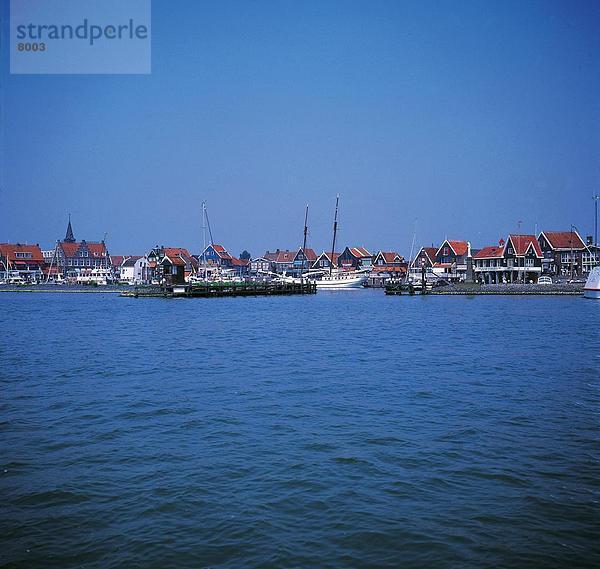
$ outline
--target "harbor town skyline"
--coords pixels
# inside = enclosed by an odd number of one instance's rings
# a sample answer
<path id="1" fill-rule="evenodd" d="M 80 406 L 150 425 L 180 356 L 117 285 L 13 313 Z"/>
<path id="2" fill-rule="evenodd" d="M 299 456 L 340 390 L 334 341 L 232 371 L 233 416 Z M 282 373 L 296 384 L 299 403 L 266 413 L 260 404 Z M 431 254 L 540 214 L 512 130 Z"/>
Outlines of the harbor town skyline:
<path id="1" fill-rule="evenodd" d="M 362 3 L 261 4 L 180 2 L 176 10 L 167 2 L 153 2 L 151 75 L 93 76 L 10 75 L 6 57 L 1 64 L 0 241 L 12 242 L 33 239 L 49 245 L 62 233 L 67 212 L 72 212 L 80 234 L 100 241 L 105 233 L 113 251 L 142 250 L 157 243 L 178 243 L 198 251 L 201 245 L 201 201 L 208 201 L 216 237 L 232 250 L 263 251 L 276 243 L 293 248 L 301 239 L 304 203 L 311 203 L 309 242 L 318 249 L 328 246 L 334 195 L 342 193 L 340 240 L 372 247 L 400 249 L 407 256 L 417 219 L 417 241 L 428 244 L 453 236 L 487 244 L 519 228 L 533 234 L 535 226 L 562 229 L 575 223 L 584 234 L 590 232 L 592 198 L 600 186 L 598 152 L 600 127 L 598 5 L 588 2 L 474 3 L 429 5 L 380 1 L 367 7 Z M 8 18 L 8 2 L 2 2 L 3 20 Z"/>
<path id="2" fill-rule="evenodd" d="M 590 199 L 592 206 L 588 213 L 589 221 L 581 223 L 569 223 L 565 221 L 555 228 L 541 223 L 528 224 L 520 219 L 511 228 L 499 229 L 496 240 L 482 241 L 483 228 L 469 235 L 464 230 L 452 235 L 437 229 L 430 239 L 421 235 L 418 219 L 412 220 L 413 232 L 409 242 L 405 243 L 394 242 L 382 244 L 372 236 L 351 232 L 360 235 L 354 240 L 347 239 L 343 230 L 339 231 L 339 243 L 343 246 L 364 246 L 371 251 L 394 251 L 400 253 L 406 259 L 416 255 L 421 247 L 436 247 L 446 239 L 461 239 L 469 242 L 473 248 L 478 249 L 505 241 L 507 234 L 525 234 L 538 236 L 542 230 L 573 232 L 579 234 L 583 240 L 596 244 L 598 227 L 594 222 L 594 207 L 598 205 Z M 167 235 L 167 239 L 152 239 L 140 248 L 136 248 L 125 240 L 119 248 L 115 246 L 110 237 L 113 233 L 109 227 L 99 236 L 92 235 L 87 228 L 86 220 L 78 220 L 71 214 L 67 214 L 65 220 L 68 225 L 67 234 L 73 222 L 79 237 L 89 242 L 105 242 L 111 255 L 142 255 L 156 245 L 164 245 L 184 247 L 194 254 L 200 254 L 211 241 L 207 229 L 199 219 L 196 239 L 191 242 L 179 242 Z M 249 235 L 247 239 L 233 244 L 227 232 L 223 233 L 218 226 L 214 229 L 215 243 L 223 243 L 232 255 L 238 255 L 245 251 L 253 257 L 260 257 L 266 250 L 284 250 L 297 251 L 302 244 L 302 225 L 298 226 L 295 242 L 283 242 L 277 235 L 261 235 L 259 240 Z M 50 249 L 63 239 L 65 231 L 65 222 L 54 237 L 46 240 L 38 239 L 39 235 L 32 235 L 14 239 L 0 237 L 0 242 L 9 243 L 36 244 L 42 249 Z M 314 233 L 310 225 L 307 246 L 318 252 L 331 252 L 331 220 L 327 223 L 321 220 L 326 225 L 321 242 L 314 242 L 312 238 Z M 259 249 L 250 247 L 245 244 L 253 242 L 265 242 L 265 246 Z M 214 227 L 212 211 L 210 224 Z M 303 223 L 303 218 L 298 223 Z"/>

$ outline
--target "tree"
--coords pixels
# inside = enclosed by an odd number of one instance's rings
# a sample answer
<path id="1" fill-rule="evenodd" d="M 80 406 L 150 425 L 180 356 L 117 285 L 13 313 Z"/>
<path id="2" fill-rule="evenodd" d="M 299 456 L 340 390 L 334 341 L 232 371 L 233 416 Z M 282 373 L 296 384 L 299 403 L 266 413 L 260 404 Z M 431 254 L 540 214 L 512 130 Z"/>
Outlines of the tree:
<path id="1" fill-rule="evenodd" d="M 251 254 L 246 250 L 245 250 L 240 254 L 239 258 L 242 260 L 247 260 L 251 259 Z"/>

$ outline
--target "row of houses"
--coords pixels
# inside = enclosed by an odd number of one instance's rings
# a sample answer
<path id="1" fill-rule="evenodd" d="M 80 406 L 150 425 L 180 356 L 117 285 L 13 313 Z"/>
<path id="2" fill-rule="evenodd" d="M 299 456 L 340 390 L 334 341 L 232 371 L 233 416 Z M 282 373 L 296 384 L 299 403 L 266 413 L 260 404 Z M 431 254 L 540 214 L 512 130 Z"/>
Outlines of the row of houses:
<path id="1" fill-rule="evenodd" d="M 546 275 L 570 277 L 582 277 L 600 262 L 600 251 L 589 236 L 585 242 L 576 230 L 569 231 L 543 231 L 537 236 L 530 234 L 509 234 L 506 240 L 501 239 L 497 245 L 486 246 L 481 249 L 472 249 L 470 242 L 462 240 L 445 240 L 440 247 L 422 247 L 411 264 L 411 273 L 426 273 L 450 282 L 473 281 L 490 284 L 497 284 L 517 282 L 536 282 L 542 274 Z"/>
<path id="2" fill-rule="evenodd" d="M 369 270 L 371 284 L 380 284 L 390 278 L 403 276 L 409 271 L 415 275 L 422 273 L 451 282 L 476 281 L 485 283 L 536 282 L 541 274 L 581 277 L 600 261 L 600 252 L 589 236 L 585 242 L 577 231 L 542 231 L 539 235 L 511 234 L 496 244 L 473 250 L 468 240 L 444 240 L 440 246 L 422 247 L 410 264 L 396 251 L 379 251 L 373 254 L 364 247 L 347 247 L 341 252 L 323 252 L 319 255 L 311 248 L 267 250 L 261 257 L 243 259 L 232 256 L 223 245 L 209 244 L 200 255 L 193 255 L 186 248 L 156 246 L 144 255 L 110 255 L 105 242 L 77 241 L 69 221 L 64 239 L 58 241 L 54 249 L 42 251 L 38 245 L 0 243 L 0 267 L 6 275 L 10 273 L 32 282 L 50 278 L 76 280 L 91 274 L 106 274 L 115 280 L 133 283 L 182 283 L 203 272 L 220 271 L 239 277 L 258 277 L 276 273 L 296 276 L 308 270 L 326 271 L 333 267 L 343 270 Z"/>

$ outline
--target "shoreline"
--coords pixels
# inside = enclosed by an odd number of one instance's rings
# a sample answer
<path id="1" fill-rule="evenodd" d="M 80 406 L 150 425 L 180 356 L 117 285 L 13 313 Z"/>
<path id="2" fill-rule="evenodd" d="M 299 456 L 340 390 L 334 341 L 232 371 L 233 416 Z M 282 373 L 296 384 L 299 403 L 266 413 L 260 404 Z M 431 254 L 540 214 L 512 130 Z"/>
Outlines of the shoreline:
<path id="1" fill-rule="evenodd" d="M 579 287 L 571 285 L 555 285 L 551 287 L 543 288 L 537 285 L 498 285 L 497 288 L 490 288 L 458 286 L 454 286 L 431 290 L 424 295 L 417 292 L 413 296 L 579 296 L 583 296 L 583 286 Z M 33 294 L 37 293 L 58 294 L 114 294 L 126 297 L 141 296 L 153 296 L 139 289 L 137 293 L 129 288 L 79 287 L 36 288 L 35 286 L 0 287 L 0 293 L 26 293 Z M 365 290 L 380 290 L 384 292 L 384 288 L 374 289 L 365 287 Z M 408 292 L 401 295 L 407 296 Z"/>

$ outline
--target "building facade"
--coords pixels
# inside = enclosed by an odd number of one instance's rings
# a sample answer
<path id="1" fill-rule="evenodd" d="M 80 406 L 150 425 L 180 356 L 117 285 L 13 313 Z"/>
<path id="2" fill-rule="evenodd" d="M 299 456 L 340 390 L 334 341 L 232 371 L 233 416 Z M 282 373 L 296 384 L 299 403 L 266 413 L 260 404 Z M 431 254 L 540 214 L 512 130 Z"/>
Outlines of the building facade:
<path id="1" fill-rule="evenodd" d="M 191 275 L 197 274 L 199 266 L 198 260 L 190 254 L 188 250 L 184 248 L 180 248 L 157 246 L 150 251 L 146 256 L 147 261 L 146 266 L 146 270 L 147 280 L 154 283 L 167 285 L 182 284 L 188 280 Z"/>
<path id="2" fill-rule="evenodd" d="M 590 260 L 588 247 L 576 230 L 569 231 L 542 231 L 539 235 L 537 239 L 543 255 L 542 262 L 543 272 L 551 275 L 570 276 L 580 276 L 589 270 Z"/>
<path id="3" fill-rule="evenodd" d="M 445 240 L 437 250 L 435 257 L 435 262 L 433 268 L 433 273 L 438 277 L 451 282 L 465 282 L 467 275 L 468 259 L 471 257 L 470 242 L 462 240 Z"/>
<path id="4" fill-rule="evenodd" d="M 331 259 L 332 257 L 332 252 L 322 252 L 316 259 L 311 268 L 315 270 L 329 270 L 332 266 L 335 267 L 337 266 L 337 262 L 340 254 L 337 252 L 333 253 L 333 264 Z"/>
<path id="5" fill-rule="evenodd" d="M 118 272 L 118 277 L 121 282 L 126 282 L 130 284 L 145 284 L 149 282 L 148 263 L 148 259 L 144 256 L 126 256 L 120 264 Z"/>
<path id="6" fill-rule="evenodd" d="M 421 278 L 423 268 L 425 269 L 426 275 L 434 276 L 433 269 L 436 259 L 437 248 L 432 246 L 433 247 L 422 247 L 412 261 L 410 267 L 410 274 L 416 278 Z"/>
<path id="7" fill-rule="evenodd" d="M 292 269 L 294 264 L 294 259 L 296 255 L 295 251 L 277 249 L 274 252 L 268 251 L 262 256 L 271 263 L 271 271 L 280 274 L 286 273 Z"/>
<path id="8" fill-rule="evenodd" d="M 370 269 L 372 265 L 373 256 L 365 247 L 346 247 L 338 257 L 337 262 L 337 267 L 346 270 L 351 270 Z"/>
<path id="9" fill-rule="evenodd" d="M 216 268 L 228 271 L 233 272 L 238 276 L 243 276 L 249 273 L 251 266 L 251 261 L 248 259 L 240 259 L 233 256 L 221 245 L 217 244 L 211 244 L 205 248 L 199 259 L 201 267 Z"/>
<path id="10" fill-rule="evenodd" d="M 535 235 L 528 235 L 510 234 L 506 242 L 501 241 L 499 245 L 485 247 L 476 253 L 473 259 L 473 265 L 476 281 L 485 284 L 530 283 L 536 283 L 542 272 L 542 252 Z"/>
<path id="11" fill-rule="evenodd" d="M 3 279 L 8 279 L 18 277 L 28 282 L 39 282 L 44 278 L 45 260 L 39 245 L 32 245 L 4 243 L 0 245 L 0 274 Z"/>
<path id="12" fill-rule="evenodd" d="M 65 237 L 62 241 L 58 241 L 49 265 L 55 266 L 60 274 L 67 279 L 73 280 L 88 273 L 102 271 L 107 273 L 107 275 L 112 273 L 112 265 L 106 245 L 104 241 L 98 242 L 91 242 L 84 240 L 77 242 L 74 236 L 70 220 L 69 220 Z"/>
<path id="13" fill-rule="evenodd" d="M 293 259 L 292 264 L 292 274 L 299 275 L 304 272 L 310 269 L 316 260 L 317 256 L 313 249 L 309 248 L 303 249 L 301 246 L 298 250 Z"/>

